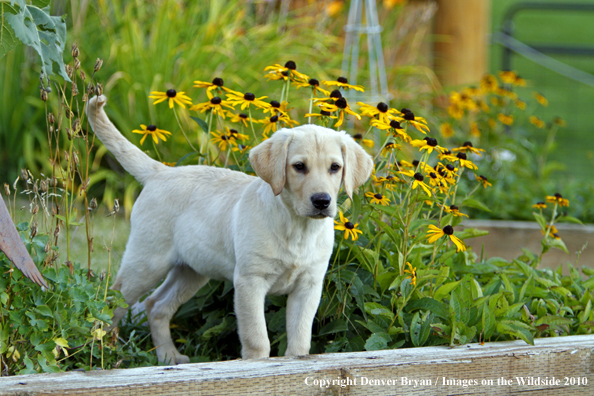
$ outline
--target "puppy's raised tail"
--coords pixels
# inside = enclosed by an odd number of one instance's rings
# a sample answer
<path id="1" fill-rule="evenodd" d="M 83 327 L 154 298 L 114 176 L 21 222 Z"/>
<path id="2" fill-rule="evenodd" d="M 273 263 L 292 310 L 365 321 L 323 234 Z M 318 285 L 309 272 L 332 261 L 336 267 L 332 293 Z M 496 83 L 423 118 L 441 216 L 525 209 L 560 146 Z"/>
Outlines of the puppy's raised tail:
<path id="1" fill-rule="evenodd" d="M 126 171 L 136 178 L 140 183 L 145 184 L 152 175 L 160 170 L 165 169 L 165 165 L 152 159 L 143 152 L 124 137 L 108 118 L 103 108 L 107 100 L 104 95 L 92 97 L 87 104 L 87 117 L 90 124 L 95 133 L 107 148 L 116 158 Z"/>

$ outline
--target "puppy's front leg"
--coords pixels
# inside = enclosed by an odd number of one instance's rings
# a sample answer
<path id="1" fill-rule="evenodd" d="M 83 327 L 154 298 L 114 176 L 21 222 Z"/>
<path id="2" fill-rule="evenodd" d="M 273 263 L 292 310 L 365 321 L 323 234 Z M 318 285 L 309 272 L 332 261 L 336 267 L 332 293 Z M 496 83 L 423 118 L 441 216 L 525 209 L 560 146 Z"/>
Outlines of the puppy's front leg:
<path id="1" fill-rule="evenodd" d="M 285 353 L 286 356 L 308 355 L 311 347 L 311 341 L 313 320 L 320 302 L 322 290 L 322 281 L 312 280 L 302 281 L 294 291 L 288 295 L 286 323 L 288 343 L 287 349 Z"/>
<path id="2" fill-rule="evenodd" d="M 270 346 L 265 319 L 264 310 L 264 304 L 265 298 L 270 286 L 262 277 L 256 276 L 235 276 L 234 282 L 235 294 L 235 309 L 237 320 L 239 337 L 242 345 L 242 359 L 253 359 L 269 357 L 270 351 Z"/>

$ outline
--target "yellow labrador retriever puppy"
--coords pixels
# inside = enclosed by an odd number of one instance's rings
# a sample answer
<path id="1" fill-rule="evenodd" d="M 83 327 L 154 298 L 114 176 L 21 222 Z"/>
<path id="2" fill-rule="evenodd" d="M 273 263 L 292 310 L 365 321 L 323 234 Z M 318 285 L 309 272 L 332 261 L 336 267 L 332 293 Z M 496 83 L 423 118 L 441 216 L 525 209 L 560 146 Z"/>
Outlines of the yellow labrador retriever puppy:
<path id="1" fill-rule="evenodd" d="M 341 181 L 348 196 L 370 176 L 373 166 L 370 156 L 346 133 L 312 125 L 280 130 L 251 150 L 249 159 L 258 177 L 227 169 L 205 166 L 169 167 L 150 158 L 121 135 L 104 112 L 105 96 L 90 99 L 87 109 L 88 120 L 96 134 L 126 170 L 145 186 L 132 209 L 131 232 L 113 288 L 121 291 L 128 305 L 132 306 L 164 278 L 163 282 L 144 302 L 159 362 L 188 363 L 190 358 L 179 353 L 172 342 L 169 328 L 170 320 L 180 305 L 192 297 L 209 279 L 228 280 L 234 283 L 235 310 L 244 359 L 269 357 L 270 347 L 264 313 L 264 301 L 267 294 L 287 294 L 287 356 L 309 354 L 313 319 L 320 301 L 324 277 L 333 248 L 333 219 L 337 211 L 336 201 Z M 115 327 L 127 310 L 117 309 L 113 319 Z"/>

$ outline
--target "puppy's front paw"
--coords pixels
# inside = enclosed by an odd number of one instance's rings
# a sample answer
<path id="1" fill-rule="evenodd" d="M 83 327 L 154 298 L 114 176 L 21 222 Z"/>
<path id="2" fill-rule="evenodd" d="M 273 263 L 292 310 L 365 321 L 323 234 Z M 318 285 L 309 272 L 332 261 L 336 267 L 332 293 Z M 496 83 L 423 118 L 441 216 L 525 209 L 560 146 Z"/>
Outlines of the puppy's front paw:
<path id="1" fill-rule="evenodd" d="M 90 99 L 88 103 L 88 107 L 91 109 L 95 109 L 96 108 L 98 109 L 102 107 L 106 104 L 107 100 L 106 96 L 102 95 L 98 96 L 95 96 Z"/>

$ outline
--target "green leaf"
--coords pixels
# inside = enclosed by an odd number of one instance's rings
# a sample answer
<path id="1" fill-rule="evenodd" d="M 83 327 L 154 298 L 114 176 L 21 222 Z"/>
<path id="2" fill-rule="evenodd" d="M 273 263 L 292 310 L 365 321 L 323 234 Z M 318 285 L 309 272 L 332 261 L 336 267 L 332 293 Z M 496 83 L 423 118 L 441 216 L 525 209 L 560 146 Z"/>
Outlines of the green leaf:
<path id="1" fill-rule="evenodd" d="M 444 319 L 449 319 L 449 312 L 448 307 L 444 304 L 430 297 L 423 297 L 423 298 L 409 302 L 405 308 L 407 312 L 412 312 L 420 309 L 427 310 Z"/>
<path id="2" fill-rule="evenodd" d="M 483 306 L 482 321 L 483 333 L 485 339 L 490 338 L 496 328 L 496 321 L 495 317 L 493 313 L 490 309 L 488 304 L 485 302 Z"/>
<path id="3" fill-rule="evenodd" d="M 190 118 L 194 120 L 202 129 L 205 133 L 208 133 L 208 128 L 209 130 L 207 123 L 203 120 L 197 117 L 190 116 Z"/>
<path id="4" fill-rule="evenodd" d="M 489 234 L 489 231 L 485 230 L 480 230 L 473 228 L 467 228 L 463 230 L 455 233 L 456 236 L 461 239 L 466 239 L 484 236 Z"/>
<path id="5" fill-rule="evenodd" d="M 583 225 L 583 222 L 577 218 L 570 216 L 558 216 L 555 221 L 558 222 L 573 223 Z"/>
<path id="6" fill-rule="evenodd" d="M 369 351 L 380 350 L 386 349 L 388 342 L 391 342 L 391 337 L 388 333 L 382 332 L 384 333 L 375 333 L 370 336 L 367 340 L 365 344 L 365 350 Z"/>
<path id="7" fill-rule="evenodd" d="M 447 283 L 438 288 L 433 296 L 435 300 L 440 301 L 444 298 L 453 290 L 460 284 L 461 280 L 459 280 L 459 281 Z"/>
<path id="8" fill-rule="evenodd" d="M 226 330 L 229 324 L 228 322 L 227 324 L 227 318 L 225 317 L 221 323 L 206 330 L 202 335 L 202 339 L 204 340 L 208 340 Z"/>
<path id="9" fill-rule="evenodd" d="M 534 345 L 534 341 L 533 336 L 529 329 L 530 327 L 521 322 L 513 320 L 505 320 L 497 323 L 497 331 L 502 334 L 507 334 L 519 338 L 523 340 L 530 345 Z"/>
<path id="10" fill-rule="evenodd" d="M 569 252 L 564 242 L 560 239 L 553 238 L 549 238 L 548 245 L 551 247 L 561 250 L 567 254 L 569 254 Z"/>
<path id="11" fill-rule="evenodd" d="M 36 309 L 40 314 L 47 317 L 52 317 L 53 319 L 53 313 L 50 308 L 46 305 L 41 305 L 36 308 Z"/>
<path id="12" fill-rule="evenodd" d="M 366 313 L 370 315 L 377 316 L 377 315 L 385 317 L 391 320 L 395 317 L 393 312 L 382 305 L 378 303 L 372 302 L 366 302 L 365 305 L 365 309 Z"/>
<path id="13" fill-rule="evenodd" d="M 348 331 L 348 325 L 346 321 L 342 319 L 337 319 L 339 320 L 334 320 L 329 323 L 322 328 L 318 333 L 318 335 L 332 334 L 337 333 Z"/>
<path id="14" fill-rule="evenodd" d="M 536 212 L 533 212 L 533 215 L 538 223 L 542 230 L 546 230 L 547 228 L 547 223 L 545 218 L 540 214 Z"/>
<path id="15" fill-rule="evenodd" d="M 539 326 L 543 324 L 552 325 L 572 325 L 574 322 L 574 320 L 570 318 L 563 317 L 555 315 L 549 315 L 542 317 L 537 320 L 534 322 L 534 326 Z"/>
<path id="16" fill-rule="evenodd" d="M 490 212 L 492 211 L 483 203 L 475 199 L 471 198 L 467 198 L 465 199 L 464 199 L 461 205 L 462 206 L 466 206 L 485 211 Z"/>
<path id="17" fill-rule="evenodd" d="M 18 13 L 17 9 L 14 6 L 7 2 L 2 2 L 0 3 L 2 18 L 1 17 L 0 34 L 0 59 L 6 55 L 10 51 L 16 47 L 20 42 L 16 37 L 13 29 L 10 24 L 8 24 L 6 16 L 9 14 L 14 15 Z"/>
<path id="18" fill-rule="evenodd" d="M 19 0 L 19 9 L 16 14 L 8 13 L 5 14 L 6 21 L 10 24 L 14 32 L 14 36 L 24 44 L 33 48 L 38 54 L 42 62 L 41 69 L 43 74 L 48 77 L 53 75 L 53 67 L 54 63 L 58 65 L 59 73 L 65 81 L 70 81 L 65 69 L 63 58 L 63 54 L 66 40 L 66 25 L 63 18 L 58 16 L 54 17 L 49 15 L 49 6 L 42 9 L 33 5 L 25 5 L 24 0 Z"/>
<path id="19" fill-rule="evenodd" d="M 421 345 L 419 342 L 420 338 L 421 328 L 421 324 L 420 315 L 417 311 L 414 315 L 410 325 L 410 335 L 413 345 L 417 347 Z"/>
<path id="20" fill-rule="evenodd" d="M 187 159 L 190 159 L 196 156 L 202 156 L 200 153 L 196 152 L 191 152 L 185 155 L 177 161 L 175 165 L 176 167 L 178 166 Z"/>

